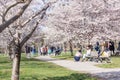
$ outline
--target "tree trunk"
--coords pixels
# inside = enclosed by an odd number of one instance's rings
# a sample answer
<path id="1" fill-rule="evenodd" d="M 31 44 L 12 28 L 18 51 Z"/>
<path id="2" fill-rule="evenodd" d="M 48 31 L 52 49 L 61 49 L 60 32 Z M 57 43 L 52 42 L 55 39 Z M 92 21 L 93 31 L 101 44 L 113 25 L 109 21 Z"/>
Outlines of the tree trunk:
<path id="1" fill-rule="evenodd" d="M 72 41 L 70 39 L 69 44 L 70 48 L 71 56 L 73 56 L 73 50 L 72 45 Z"/>
<path id="2" fill-rule="evenodd" d="M 64 52 L 66 55 L 67 50 L 67 46 L 66 42 L 63 43 Z"/>
<path id="3" fill-rule="evenodd" d="M 19 47 L 18 49 L 14 49 L 16 50 L 15 53 L 13 60 L 13 64 L 12 73 L 11 80 L 19 80 L 20 70 L 19 72 L 20 68 L 20 64 L 21 54 L 21 49 Z"/>

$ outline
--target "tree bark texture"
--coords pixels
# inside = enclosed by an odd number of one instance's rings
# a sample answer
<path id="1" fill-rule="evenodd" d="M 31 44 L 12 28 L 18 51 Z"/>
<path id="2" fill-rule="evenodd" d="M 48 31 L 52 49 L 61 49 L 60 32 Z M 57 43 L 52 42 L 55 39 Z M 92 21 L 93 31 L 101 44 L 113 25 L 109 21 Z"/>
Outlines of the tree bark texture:
<path id="1" fill-rule="evenodd" d="M 13 60 L 13 64 L 12 73 L 11 80 L 19 80 L 20 70 L 20 65 L 21 53 L 21 49 L 19 48 L 15 48 L 15 54 Z"/>

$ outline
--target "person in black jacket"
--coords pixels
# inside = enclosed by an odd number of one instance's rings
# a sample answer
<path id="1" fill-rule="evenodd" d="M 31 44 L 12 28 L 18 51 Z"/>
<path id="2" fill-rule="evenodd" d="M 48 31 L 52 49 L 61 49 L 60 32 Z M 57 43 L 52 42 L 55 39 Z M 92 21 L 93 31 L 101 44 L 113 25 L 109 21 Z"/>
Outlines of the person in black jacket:
<path id="1" fill-rule="evenodd" d="M 100 54 L 101 52 L 99 42 L 96 42 L 95 49 L 96 53 L 97 51 L 98 57 L 102 54 Z"/>
<path id="2" fill-rule="evenodd" d="M 117 50 L 120 51 L 120 43 L 119 41 Z"/>
<path id="3" fill-rule="evenodd" d="M 111 55 L 113 55 L 115 50 L 114 43 L 113 41 L 109 41 L 109 50 L 111 51 Z"/>
<path id="4" fill-rule="evenodd" d="M 26 57 L 29 58 L 30 58 L 31 47 L 30 47 L 26 45 L 25 47 Z"/>

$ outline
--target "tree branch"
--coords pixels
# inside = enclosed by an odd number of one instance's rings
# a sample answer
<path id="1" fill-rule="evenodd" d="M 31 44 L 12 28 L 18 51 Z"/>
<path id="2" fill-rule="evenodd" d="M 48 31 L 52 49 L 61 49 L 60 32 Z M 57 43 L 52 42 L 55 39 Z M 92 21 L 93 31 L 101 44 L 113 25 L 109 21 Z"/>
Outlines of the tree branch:
<path id="1" fill-rule="evenodd" d="M 48 9 L 50 5 L 48 4 L 44 7 L 38 12 L 33 16 L 26 21 L 21 25 L 21 28 L 25 27 L 27 23 L 28 23 L 37 16 L 41 14 L 42 12 L 47 10 Z"/>
<path id="2" fill-rule="evenodd" d="M 36 29 L 40 21 L 38 22 L 37 22 L 35 27 L 34 27 L 32 31 L 31 29 L 31 32 L 21 41 L 20 46 L 22 47 L 25 43 L 26 42 L 28 41 Z M 41 21 L 44 17 L 46 13 L 46 11 L 43 11 L 41 15 L 40 19 Z"/>
<path id="3" fill-rule="evenodd" d="M 37 22 L 35 26 L 29 34 L 21 41 L 20 46 L 22 47 L 23 46 L 26 41 L 27 43 L 27 39 L 28 41 L 36 29 L 39 23 Z"/>
<path id="4" fill-rule="evenodd" d="M 0 1 L 0 4 L 6 8 L 7 8 L 7 5 L 6 7 L 2 1 Z"/>
<path id="5" fill-rule="evenodd" d="M 16 45 L 15 40 L 15 38 L 9 28 L 8 30 L 10 34 L 13 39 L 14 40 L 10 41 Z"/>
<path id="6" fill-rule="evenodd" d="M 26 4 L 21 8 L 20 12 L 7 21 L 4 23 L 0 25 L 0 33 L 7 27 L 15 21 L 23 14 L 26 9 L 30 4 L 32 0 L 30 0 L 26 1 Z"/>
<path id="7" fill-rule="evenodd" d="M 17 2 L 8 7 L 4 14 L 3 13 L 2 22 L 6 21 L 5 18 L 6 15 L 10 9 L 21 3 L 24 3 L 22 2 Z"/>

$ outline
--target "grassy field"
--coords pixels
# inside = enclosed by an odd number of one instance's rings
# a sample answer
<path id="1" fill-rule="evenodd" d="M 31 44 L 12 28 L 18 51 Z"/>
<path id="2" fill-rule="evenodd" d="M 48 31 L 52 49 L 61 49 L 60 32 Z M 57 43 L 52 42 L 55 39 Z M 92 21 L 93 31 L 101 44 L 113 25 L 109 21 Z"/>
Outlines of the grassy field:
<path id="1" fill-rule="evenodd" d="M 20 80 L 98 80 L 96 79 L 91 77 L 90 75 L 76 72 L 68 70 L 68 69 L 62 67 L 46 62 L 40 61 L 33 59 L 27 59 L 24 57 L 22 57 L 21 64 L 20 75 L 21 73 L 20 78 Z M 11 60 L 8 59 L 8 57 L 0 55 L 0 80 L 10 80 L 11 74 L 12 63 Z"/>
<path id="2" fill-rule="evenodd" d="M 120 56 L 116 57 L 118 56 L 114 57 L 111 57 L 111 62 L 113 63 L 106 63 L 95 65 L 102 68 L 120 68 Z M 52 56 L 55 58 L 62 59 L 71 60 L 75 60 L 72 58 L 74 57 L 70 55 L 70 52 L 66 52 L 68 53 L 62 53 L 61 55 L 57 56 Z"/>
<path id="3" fill-rule="evenodd" d="M 97 65 L 96 66 L 104 68 L 120 68 L 120 56 L 116 57 L 111 57 L 111 63 L 105 63 Z"/>
<path id="4" fill-rule="evenodd" d="M 63 59 L 70 60 L 74 60 L 73 57 L 73 55 L 72 57 L 70 52 L 65 52 L 67 53 L 62 52 L 61 54 L 56 56 L 51 56 L 54 58 Z M 74 56 L 77 51 L 74 51 L 73 54 Z M 81 53 L 84 54 L 85 54 L 85 50 L 84 52 Z"/>
<path id="5" fill-rule="evenodd" d="M 52 56 L 53 58 L 64 59 L 69 60 L 73 60 L 73 56 L 70 56 L 72 55 L 68 52 L 64 53 L 62 52 L 61 54 L 56 56 Z M 75 53 L 75 52 L 74 51 L 74 53 Z"/>

